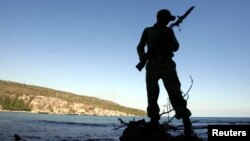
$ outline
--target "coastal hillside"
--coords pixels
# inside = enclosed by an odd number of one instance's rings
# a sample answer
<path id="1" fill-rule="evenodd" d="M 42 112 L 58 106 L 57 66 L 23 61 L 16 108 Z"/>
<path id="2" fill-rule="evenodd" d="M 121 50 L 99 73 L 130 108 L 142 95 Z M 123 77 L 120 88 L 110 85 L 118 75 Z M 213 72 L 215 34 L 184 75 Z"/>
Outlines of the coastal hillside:
<path id="1" fill-rule="evenodd" d="M 57 90 L 30 85 L 0 80 L 0 110 L 21 111 L 29 111 L 35 113 L 61 114 L 70 114 L 89 115 L 112 116 L 141 116 L 146 114 L 145 111 L 140 110 L 131 108 L 125 107 L 113 102 L 96 98 L 97 97 L 91 97 L 73 94 L 74 93 L 65 92 Z"/>

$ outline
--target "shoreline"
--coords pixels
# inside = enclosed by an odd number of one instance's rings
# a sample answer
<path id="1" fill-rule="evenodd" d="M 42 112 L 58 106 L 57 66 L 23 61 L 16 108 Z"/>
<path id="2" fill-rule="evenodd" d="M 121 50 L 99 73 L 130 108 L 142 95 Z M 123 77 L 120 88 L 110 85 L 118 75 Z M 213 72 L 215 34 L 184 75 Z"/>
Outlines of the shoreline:
<path id="1" fill-rule="evenodd" d="M 0 110 L 0 113 L 5 113 L 3 112 L 8 113 L 21 113 L 36 114 L 42 114 L 47 115 L 45 114 L 50 115 L 70 115 L 75 116 L 73 115 L 78 116 L 92 116 L 107 117 L 141 117 L 139 116 L 115 116 L 101 115 L 94 115 L 80 114 L 76 114 L 72 113 L 68 114 L 60 114 L 54 113 L 40 112 L 23 111 L 16 111 L 4 110 Z M 141 116 L 144 117 L 146 116 Z"/>
<path id="2" fill-rule="evenodd" d="M 51 113 L 47 113 L 39 112 L 41 113 L 36 112 L 26 111 L 16 111 L 4 110 L 0 110 L 0 113 L 6 112 L 7 113 L 22 113 L 37 114 L 43 114 L 47 115 L 45 114 L 52 115 L 70 115 L 75 116 L 73 115 L 78 116 L 92 116 L 107 117 L 140 117 L 147 118 L 147 116 L 112 116 L 104 115 L 106 116 L 102 115 L 89 115 L 85 114 L 87 115 L 81 114 L 63 114 Z M 209 116 L 205 117 L 201 116 L 196 116 L 194 117 L 190 117 L 193 118 L 237 118 L 250 119 L 250 117 L 236 117 L 238 116 L 232 117 L 216 117 L 212 116 L 208 117 Z"/>

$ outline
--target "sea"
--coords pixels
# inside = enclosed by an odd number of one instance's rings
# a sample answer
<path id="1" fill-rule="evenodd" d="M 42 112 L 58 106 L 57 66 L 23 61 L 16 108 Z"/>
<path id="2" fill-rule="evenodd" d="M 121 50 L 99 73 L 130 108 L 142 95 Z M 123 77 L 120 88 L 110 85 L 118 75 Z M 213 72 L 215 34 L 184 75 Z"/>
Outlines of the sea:
<path id="1" fill-rule="evenodd" d="M 150 120 L 146 117 L 121 117 L 99 116 L 73 115 L 66 115 L 44 114 L 38 114 L 22 112 L 0 112 L 0 141 L 15 141 L 15 135 L 26 141 L 118 141 L 123 132 L 126 127 L 118 120 L 120 118 L 125 122 L 141 120 L 141 119 Z M 250 123 L 250 118 L 230 117 L 192 117 L 191 120 L 193 123 L 194 130 L 197 136 L 201 138 L 205 141 L 207 140 L 207 125 L 249 125 Z M 184 133 L 181 126 L 183 121 L 174 119 L 169 123 L 175 126 L 180 126 L 180 130 L 172 131 L 169 133 L 176 135 Z M 161 122 L 169 121 L 169 118 L 167 117 L 162 117 Z"/>

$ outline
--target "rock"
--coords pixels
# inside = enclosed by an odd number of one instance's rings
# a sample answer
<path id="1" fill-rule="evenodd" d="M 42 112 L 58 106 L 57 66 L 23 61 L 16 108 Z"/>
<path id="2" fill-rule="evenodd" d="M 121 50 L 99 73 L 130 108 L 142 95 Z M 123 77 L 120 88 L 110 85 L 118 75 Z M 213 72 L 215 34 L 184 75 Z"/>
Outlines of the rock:
<path id="1" fill-rule="evenodd" d="M 18 135 L 16 134 L 14 135 L 15 141 L 26 141 L 24 140 Z"/>
<path id="2" fill-rule="evenodd" d="M 165 127 L 167 126 L 163 125 L 160 125 L 158 128 L 152 127 L 147 123 L 146 123 L 144 119 L 143 120 L 135 121 L 131 121 L 128 123 L 128 127 L 124 130 L 123 134 L 120 138 L 120 141 L 202 141 L 202 139 L 198 138 L 196 135 L 191 137 L 186 137 L 182 135 L 177 136 L 173 136 L 169 133 L 167 131 Z"/>

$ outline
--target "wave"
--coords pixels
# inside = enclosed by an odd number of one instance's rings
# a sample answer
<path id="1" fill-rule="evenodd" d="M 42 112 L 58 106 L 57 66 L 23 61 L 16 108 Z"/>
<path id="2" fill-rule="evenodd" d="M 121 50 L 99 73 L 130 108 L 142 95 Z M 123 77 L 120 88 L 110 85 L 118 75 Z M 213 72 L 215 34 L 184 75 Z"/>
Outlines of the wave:
<path id="1" fill-rule="evenodd" d="M 217 124 L 215 125 L 221 124 L 226 125 L 224 124 L 231 125 L 249 125 L 250 123 L 250 121 L 227 121 L 220 120 L 216 121 L 200 121 L 194 124 L 207 124 L 205 125 Z"/>
<path id="2" fill-rule="evenodd" d="M 84 126 L 91 126 L 98 127 L 102 127 L 111 126 L 108 124 L 94 123 L 86 123 L 74 122 L 60 121 L 43 120 L 33 120 L 33 122 L 38 123 L 50 124 L 63 125 L 69 125 Z"/>

